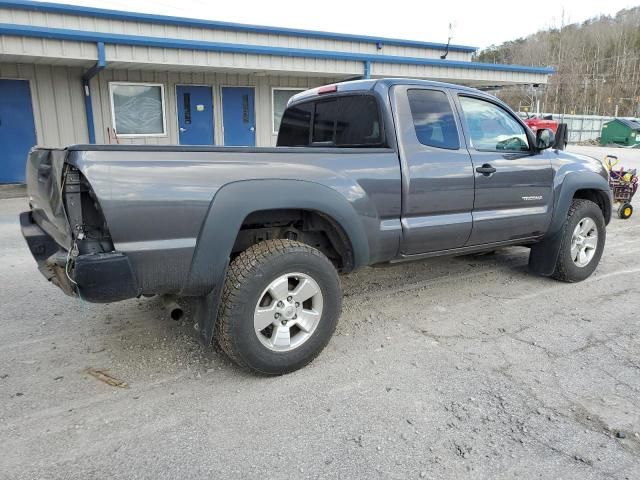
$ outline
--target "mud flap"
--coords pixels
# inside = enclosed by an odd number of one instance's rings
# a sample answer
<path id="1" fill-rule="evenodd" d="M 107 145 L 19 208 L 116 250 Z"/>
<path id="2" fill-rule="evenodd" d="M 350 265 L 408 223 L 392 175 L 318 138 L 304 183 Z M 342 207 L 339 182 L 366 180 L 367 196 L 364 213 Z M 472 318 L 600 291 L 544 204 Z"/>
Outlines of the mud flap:
<path id="1" fill-rule="evenodd" d="M 195 323 L 197 330 L 198 339 L 203 346 L 207 347 L 211 344 L 214 334 L 216 322 L 220 306 L 220 302 L 227 270 L 228 266 L 228 261 L 225 267 L 223 273 L 216 283 L 212 291 L 205 296 L 197 297 L 195 304 Z"/>
<path id="2" fill-rule="evenodd" d="M 529 271 L 535 274 L 543 276 L 549 276 L 554 273 L 560 249 L 563 231 L 562 229 L 538 243 L 534 244 L 531 248 L 528 264 Z"/>

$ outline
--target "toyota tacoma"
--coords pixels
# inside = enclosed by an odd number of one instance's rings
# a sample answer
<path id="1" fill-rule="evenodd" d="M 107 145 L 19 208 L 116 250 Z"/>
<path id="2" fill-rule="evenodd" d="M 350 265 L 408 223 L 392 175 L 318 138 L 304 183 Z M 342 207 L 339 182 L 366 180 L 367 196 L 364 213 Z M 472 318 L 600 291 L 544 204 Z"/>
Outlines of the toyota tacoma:
<path id="1" fill-rule="evenodd" d="M 190 297 L 195 304 L 194 327 L 205 346 L 215 340 L 236 363 L 264 374 L 282 374 L 301 368 L 319 354 L 333 335 L 341 310 L 340 276 L 369 265 L 495 250 L 505 246 L 530 246 L 529 267 L 533 273 L 569 282 L 584 280 L 594 271 L 602 254 L 612 205 L 607 170 L 596 160 L 555 149 L 553 132 L 540 128 L 535 134 L 501 100 L 480 91 L 456 85 L 410 79 L 381 79 L 345 82 L 309 90 L 293 96 L 284 112 L 275 148 L 100 145 L 74 145 L 63 149 L 33 148 L 27 166 L 29 210 L 19 216 L 23 234 L 42 274 L 66 293 L 91 302 L 112 302 L 146 295 Z"/>

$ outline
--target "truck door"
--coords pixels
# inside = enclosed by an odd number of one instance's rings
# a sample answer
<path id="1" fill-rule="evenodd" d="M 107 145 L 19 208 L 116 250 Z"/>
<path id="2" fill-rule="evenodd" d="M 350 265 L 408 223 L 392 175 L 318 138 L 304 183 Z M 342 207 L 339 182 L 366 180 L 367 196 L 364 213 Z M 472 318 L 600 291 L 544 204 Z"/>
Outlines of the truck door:
<path id="1" fill-rule="evenodd" d="M 470 156 L 465 147 L 458 119 L 454 116 L 451 98 L 446 90 L 431 87 L 411 86 L 395 86 L 392 91 L 391 98 L 396 122 L 402 170 L 402 231 L 401 254 L 416 254 L 457 248 L 465 245 L 472 230 L 472 211 L 474 196 L 474 176 Z"/>
<path id="2" fill-rule="evenodd" d="M 531 140 L 527 135 L 524 125 L 509 111 L 490 99 L 464 93 L 457 95 L 463 118 L 463 126 L 473 164 L 475 177 L 475 200 L 473 210 L 473 229 L 467 245 L 475 245 L 540 236 L 544 233 L 551 219 L 553 196 L 552 187 L 553 173 L 548 151 L 538 152 L 530 144 Z"/>

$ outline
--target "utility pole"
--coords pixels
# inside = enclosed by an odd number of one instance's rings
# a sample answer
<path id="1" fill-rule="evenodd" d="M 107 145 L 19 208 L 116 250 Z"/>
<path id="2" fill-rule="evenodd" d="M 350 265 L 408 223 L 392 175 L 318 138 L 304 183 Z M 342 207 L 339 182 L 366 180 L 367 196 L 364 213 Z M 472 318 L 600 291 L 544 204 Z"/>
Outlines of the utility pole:
<path id="1" fill-rule="evenodd" d="M 598 84 L 597 79 L 594 75 L 595 93 L 595 102 L 593 114 L 596 115 L 598 115 L 597 110 L 598 112 Z"/>
<path id="2" fill-rule="evenodd" d="M 558 54 L 557 65 L 560 66 L 562 61 L 563 33 L 565 21 L 565 10 L 563 6 L 561 16 L 561 23 L 559 31 Z M 560 88 L 560 84 L 556 81 L 554 99 L 552 111 L 556 112 L 556 106 L 557 106 Z"/>

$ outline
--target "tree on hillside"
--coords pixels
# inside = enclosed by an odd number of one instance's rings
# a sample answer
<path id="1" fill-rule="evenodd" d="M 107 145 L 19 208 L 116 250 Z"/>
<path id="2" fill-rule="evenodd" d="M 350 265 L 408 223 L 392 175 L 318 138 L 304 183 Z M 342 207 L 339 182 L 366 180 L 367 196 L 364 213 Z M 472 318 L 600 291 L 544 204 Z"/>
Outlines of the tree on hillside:
<path id="1" fill-rule="evenodd" d="M 536 108 L 532 101 L 539 100 L 543 112 L 606 115 L 640 116 L 640 6 L 619 11 L 615 16 L 602 16 L 590 19 L 580 24 L 565 25 L 544 31 L 480 51 L 475 58 L 479 61 L 493 63 L 512 63 L 555 67 L 556 73 L 550 77 L 548 85 L 533 92 L 528 87 L 515 87 L 505 88 L 495 93 L 515 108 L 526 105 L 531 109 Z"/>

